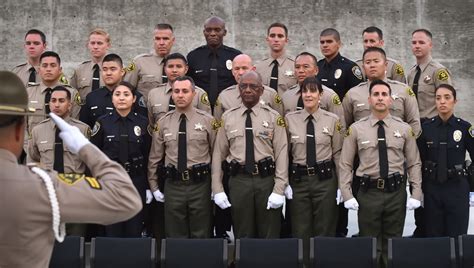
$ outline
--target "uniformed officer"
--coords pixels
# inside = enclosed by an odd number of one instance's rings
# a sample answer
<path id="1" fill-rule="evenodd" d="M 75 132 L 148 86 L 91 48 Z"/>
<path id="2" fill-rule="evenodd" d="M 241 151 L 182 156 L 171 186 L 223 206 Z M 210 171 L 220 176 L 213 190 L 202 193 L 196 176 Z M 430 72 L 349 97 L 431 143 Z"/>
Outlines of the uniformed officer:
<path id="1" fill-rule="evenodd" d="M 370 26 L 363 30 L 362 34 L 363 40 L 363 45 L 364 51 L 371 47 L 376 47 L 383 48 L 384 44 L 383 34 L 382 30 L 375 26 Z M 387 60 L 386 75 L 387 79 L 398 81 L 405 84 L 407 83 L 403 66 L 397 61 L 393 59 L 387 57 L 386 62 Z M 363 59 L 360 59 L 355 62 L 360 68 L 362 72 L 363 79 L 366 80 L 366 75 L 363 64 Z"/>
<path id="2" fill-rule="evenodd" d="M 100 76 L 101 67 L 103 59 L 111 46 L 110 36 L 107 32 L 99 28 L 97 28 L 89 33 L 87 44 L 91 57 L 91 59 L 83 62 L 76 68 L 75 68 L 72 76 L 70 80 L 70 85 L 79 91 L 82 101 L 84 102 L 88 93 L 105 85 Z"/>
<path id="3" fill-rule="evenodd" d="M 292 162 L 290 166 L 290 184 L 292 191 L 291 211 L 292 229 L 292 236 L 303 239 L 305 264 L 309 265 L 309 238 L 316 236 L 335 236 L 338 211 L 336 200 L 336 194 L 338 187 L 336 172 L 339 168 L 339 159 L 343 141 L 343 128 L 338 116 L 319 108 L 319 100 L 324 91 L 322 86 L 315 76 L 311 76 L 303 80 L 301 87 L 304 109 L 288 113 L 285 117 L 288 126 L 289 146 Z"/>
<path id="4" fill-rule="evenodd" d="M 213 108 L 219 93 L 224 89 L 236 83 L 231 71 L 232 69 L 232 61 L 236 55 L 242 54 L 239 50 L 223 45 L 223 39 L 227 32 L 224 20 L 219 17 L 214 16 L 209 18 L 205 21 L 203 33 L 206 40 L 206 45 L 201 46 L 191 51 L 187 56 L 189 68 L 187 74 L 193 78 L 197 86 L 201 87 L 208 93 L 211 106 Z"/>
<path id="5" fill-rule="evenodd" d="M 29 116 L 27 122 L 27 130 L 30 135 L 33 127 L 45 119 L 46 119 L 46 114 L 50 112 L 49 104 L 52 89 L 57 86 L 62 84 L 60 80 L 62 73 L 61 60 L 58 54 L 52 51 L 45 51 L 40 57 L 40 63 L 39 72 L 41 79 L 40 84 L 30 85 L 27 89 L 30 106 L 35 109 L 37 114 L 41 114 L 44 116 Z M 73 118 L 78 118 L 80 109 L 81 99 L 79 94 L 76 89 L 66 85 L 62 85 L 69 90 L 73 99 L 72 103 L 71 116 Z"/>
<path id="6" fill-rule="evenodd" d="M 164 59 L 170 52 L 173 46 L 175 39 L 172 26 L 166 23 L 160 23 L 155 26 L 154 33 L 154 48 L 153 52 L 139 55 L 131 62 L 127 68 L 127 73 L 124 80 L 130 82 L 146 99 L 150 90 L 162 84 L 167 82 L 167 78 L 163 70 L 164 68 Z"/>
<path id="7" fill-rule="evenodd" d="M 115 110 L 100 117 L 95 124 L 92 133 L 91 141 L 111 159 L 118 162 L 127 172 L 131 178 L 142 200 L 142 203 L 150 203 L 153 198 L 148 186 L 146 170 L 147 166 L 151 140 L 148 130 L 148 122 L 147 118 L 137 113 L 132 111 L 132 105 L 136 100 L 135 90 L 132 85 L 127 82 L 120 82 L 118 86 L 112 91 L 112 100 Z M 143 213 L 140 212 L 129 220 L 111 225 L 105 227 L 106 235 L 110 237 L 140 237 L 143 230 Z"/>
<path id="8" fill-rule="evenodd" d="M 188 65 L 185 56 L 179 53 L 172 53 L 164 58 L 165 73 L 168 78 L 168 82 L 150 90 L 148 97 L 147 108 L 148 106 L 148 118 L 150 122 L 150 125 L 153 125 L 169 111 L 175 109 L 175 105 L 174 101 L 171 97 L 172 93 L 172 85 L 177 78 L 185 75 L 188 69 Z M 209 113 L 211 113 L 211 109 L 209 99 L 207 93 L 202 88 L 196 87 L 195 89 L 196 93 L 192 103 L 194 107 Z"/>
<path id="9" fill-rule="evenodd" d="M 344 141 L 340 161 L 340 171 L 339 184 L 346 209 L 358 210 L 358 221 L 360 236 L 377 237 L 377 254 L 379 267 L 387 267 L 387 244 L 388 238 L 401 237 L 403 230 L 406 208 L 411 210 L 420 206 L 422 197 L 421 184 L 421 164 L 417 147 L 415 134 L 407 123 L 403 122 L 400 118 L 390 115 L 389 110 L 392 101 L 390 85 L 381 80 L 373 80 L 369 88 L 369 103 L 372 111 L 370 115 L 352 124 L 348 129 Z M 354 157 L 357 153 L 361 162 L 354 173 L 360 179 L 361 183 L 356 199 L 351 187 Z M 405 179 L 407 176 L 412 189 L 412 196 L 407 200 Z M 406 169 L 403 167 L 406 162 Z"/>
<path id="10" fill-rule="evenodd" d="M 460 235 L 467 234 L 469 222 L 469 203 L 474 207 L 474 184 L 470 186 L 467 177 L 467 169 L 465 165 L 466 149 L 469 153 L 470 157 L 474 156 L 474 129 L 469 122 L 463 120 L 454 116 L 454 107 L 457 101 L 456 96 L 456 91 L 451 85 L 442 84 L 436 88 L 436 107 L 439 115 L 423 123 L 422 134 L 418 140 L 422 162 L 424 202 L 425 235 L 429 237 L 437 237 L 448 236 L 456 238 Z"/>
<path id="11" fill-rule="evenodd" d="M 236 238 L 278 238 L 280 234 L 280 222 L 281 208 L 285 200 L 284 191 L 288 183 L 288 163 L 286 127 L 284 119 L 277 112 L 265 105 L 259 104 L 259 99 L 263 92 L 262 80 L 257 72 L 250 71 L 242 76 L 239 82 L 239 87 L 243 104 L 225 112 L 216 139 L 212 160 L 212 190 L 214 194 L 214 202 L 223 209 L 231 207 L 234 226 L 234 234 Z M 223 171 L 229 173 L 230 177 L 229 182 L 223 182 Z M 228 183 L 230 202 L 224 191 L 224 183 Z"/>
<path id="12" fill-rule="evenodd" d="M 392 93 L 392 103 L 390 107 L 390 111 L 391 115 L 401 118 L 404 122 L 408 123 L 418 138 L 421 131 L 421 127 L 417 101 L 415 95 L 410 87 L 403 83 L 389 79 L 386 75 L 389 62 L 386 57 L 385 51 L 381 48 L 375 47 L 369 47 L 364 51 L 363 58 L 363 66 L 364 70 L 367 75 L 368 81 L 361 83 L 355 87 L 351 88 L 347 93 L 342 103 L 344 110 L 346 125 L 349 126 L 354 122 L 370 115 L 371 111 L 367 97 L 369 90 L 370 83 L 375 80 L 383 80 L 390 85 Z"/>
<path id="13" fill-rule="evenodd" d="M 192 104 L 196 94 L 194 82 L 189 76 L 175 77 L 172 89 L 172 95 L 176 108 L 159 119 L 154 129 L 150 159 L 148 167 L 148 176 L 150 187 L 157 201 L 163 202 L 166 197 L 165 208 L 165 233 L 167 238 L 209 238 L 211 233 L 212 202 L 210 198 L 211 192 L 211 179 L 210 166 L 212 150 L 218 126 L 218 122 L 209 113 L 195 108 Z"/>
<path id="14" fill-rule="evenodd" d="M 27 56 L 27 62 L 17 65 L 11 70 L 20 77 L 26 86 L 30 85 L 34 85 L 40 82 L 40 78 L 38 73 L 39 69 L 40 59 L 41 54 L 45 51 L 47 46 L 45 34 L 41 31 L 37 29 L 31 29 L 25 34 L 24 43 L 24 49 Z"/>
<path id="15" fill-rule="evenodd" d="M 11 72 L 0 71 L 0 131 L 2 138 L 0 142 L 0 182 L 2 189 L 2 204 L 0 208 L 0 217 L 2 221 L 0 232 L 2 239 L 0 247 L 0 267 L 48 267 L 55 239 L 62 242 L 64 238 L 64 223 L 75 222 L 85 222 L 109 224 L 129 218 L 137 213 L 142 208 L 138 194 L 126 172 L 116 163 L 110 160 L 84 137 L 77 127 L 73 127 L 52 112 L 51 116 L 61 131 L 60 136 L 66 146 L 86 164 L 94 177 L 87 177 L 82 174 L 65 175 L 49 170 L 43 170 L 37 167 L 30 168 L 18 164 L 17 159 L 20 155 L 24 143 L 25 115 L 36 116 L 28 106 L 28 97 L 22 80 Z"/>
<path id="16" fill-rule="evenodd" d="M 228 110 L 234 107 L 239 106 L 242 102 L 240 98 L 240 92 L 237 85 L 232 85 L 221 92 L 218 97 L 214 110 L 214 118 L 220 119 L 223 113 Z M 247 54 L 241 54 L 236 56 L 232 62 L 232 73 L 237 83 L 239 82 L 242 75 L 247 72 L 251 70 L 255 71 L 255 67 L 252 63 L 252 59 Z M 276 90 L 264 85 L 264 90 L 262 95 L 260 99 L 260 102 L 269 106 L 281 114 L 283 113 L 283 108 L 281 99 Z"/>
<path id="17" fill-rule="evenodd" d="M 297 82 L 293 72 L 294 60 L 286 54 L 286 46 L 288 43 L 288 30 L 285 24 L 276 22 L 271 24 L 268 28 L 267 31 L 266 41 L 270 50 L 270 56 L 264 59 L 256 65 L 256 70 L 262 75 L 263 84 L 272 88 L 277 91 L 280 96 L 287 90 Z"/>
<path id="18" fill-rule="evenodd" d="M 317 77 L 322 83 L 324 85 L 334 90 L 339 96 L 341 100 L 342 100 L 346 92 L 351 88 L 362 82 L 362 72 L 356 63 L 340 55 L 339 50 L 341 47 L 340 33 L 335 29 L 331 28 L 327 28 L 320 33 L 320 48 L 321 52 L 325 58 L 318 61 L 318 65 L 319 71 Z"/>
<path id="19" fill-rule="evenodd" d="M 92 128 L 99 117 L 113 111 L 114 107 L 112 101 L 112 91 L 122 80 L 125 73 L 122 60 L 119 55 L 111 53 L 105 56 L 102 62 L 101 76 L 104 83 L 104 86 L 96 90 L 89 93 L 90 97 L 81 108 L 80 115 L 80 120 L 88 125 Z M 145 102 L 145 98 L 140 92 L 135 91 L 136 100 L 133 104 L 133 111 L 138 113 L 146 117 L 148 113 Z"/>

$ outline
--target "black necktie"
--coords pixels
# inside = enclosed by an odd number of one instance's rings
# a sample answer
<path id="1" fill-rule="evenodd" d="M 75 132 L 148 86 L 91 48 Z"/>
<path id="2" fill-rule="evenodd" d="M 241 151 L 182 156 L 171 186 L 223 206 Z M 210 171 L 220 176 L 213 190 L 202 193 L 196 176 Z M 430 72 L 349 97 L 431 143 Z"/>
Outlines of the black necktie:
<path id="1" fill-rule="evenodd" d="M 276 90 L 278 90 L 278 62 L 279 61 L 275 60 L 271 63 L 273 63 L 273 66 L 270 79 L 270 87 Z"/>
<path id="2" fill-rule="evenodd" d="M 376 123 L 379 125 L 377 134 L 378 138 L 379 161 L 380 173 L 380 177 L 384 179 L 388 177 L 388 157 L 386 141 L 385 136 L 384 124 L 383 120 L 381 120 Z"/>
<path id="3" fill-rule="evenodd" d="M 60 130 L 59 128 L 56 128 L 55 133 L 55 137 L 54 156 L 54 162 L 53 169 L 57 171 L 59 173 L 64 173 L 64 164 L 63 153 L 64 153 L 62 140 L 59 136 Z"/>
<path id="4" fill-rule="evenodd" d="M 165 70 L 165 66 L 163 63 L 162 74 L 162 83 L 167 83 L 168 81 L 167 74 L 166 76 Z"/>
<path id="5" fill-rule="evenodd" d="M 179 172 L 184 172 L 187 168 L 187 151 L 186 130 L 186 118 L 185 114 L 181 114 L 180 119 L 179 129 L 178 136 L 178 168 L 177 168 Z"/>
<path id="6" fill-rule="evenodd" d="M 120 134 L 119 141 L 119 146 L 120 144 L 119 153 L 119 161 L 123 164 L 127 163 L 128 161 L 128 136 L 127 121 L 126 123 L 127 118 L 126 117 L 122 117 L 120 118 L 119 127 L 119 136 Z"/>
<path id="7" fill-rule="evenodd" d="M 446 181 L 447 177 L 447 149 L 448 131 L 448 127 L 447 123 L 443 123 L 439 131 L 439 149 L 438 153 L 437 170 L 437 177 L 439 182 L 443 182 Z"/>
<path id="8" fill-rule="evenodd" d="M 218 92 L 218 67 L 217 54 L 213 52 L 211 56 L 210 77 L 210 86 L 208 94 L 209 100 L 211 104 L 211 107 L 214 107 L 215 102 L 217 98 Z"/>
<path id="9" fill-rule="evenodd" d="M 304 105 L 302 97 L 301 91 L 300 91 L 298 99 L 297 104 L 296 110 L 302 110 L 304 107 Z"/>
<path id="10" fill-rule="evenodd" d="M 49 88 L 46 88 L 45 92 L 46 92 L 45 96 L 44 105 L 45 108 L 44 109 L 46 114 L 49 114 L 50 112 L 49 101 L 50 103 L 52 89 L 48 87 Z"/>
<path id="11" fill-rule="evenodd" d="M 308 123 L 307 121 L 306 148 L 306 154 L 307 152 L 306 162 L 308 167 L 314 167 L 316 163 L 316 149 L 315 130 L 314 125 L 312 121 L 313 117 L 314 116 L 310 115 L 307 117 Z"/>
<path id="12" fill-rule="evenodd" d="M 170 94 L 169 101 L 169 108 L 168 110 L 170 111 L 175 109 L 175 105 L 174 100 L 173 100 L 171 95 Z"/>
<path id="13" fill-rule="evenodd" d="M 36 71 L 34 67 L 32 67 L 29 69 L 30 73 L 28 83 L 28 84 L 32 83 L 36 83 Z"/>
<path id="14" fill-rule="evenodd" d="M 95 64 L 93 68 L 94 69 L 92 81 L 92 91 L 99 89 L 100 85 L 100 69 L 98 64 Z"/>
<path id="15" fill-rule="evenodd" d="M 415 96 L 417 96 L 418 92 L 419 81 L 421 73 L 421 68 L 420 70 L 419 64 L 416 68 L 416 72 L 413 83 L 413 89 L 412 87 L 414 94 L 415 92 Z"/>
<path id="16" fill-rule="evenodd" d="M 248 173 L 253 173 L 255 169 L 254 145 L 253 138 L 253 132 L 252 127 L 251 114 L 252 110 L 247 108 L 246 112 L 247 116 L 246 115 L 245 128 L 246 145 L 245 152 L 246 150 L 245 159 L 245 168 Z"/>

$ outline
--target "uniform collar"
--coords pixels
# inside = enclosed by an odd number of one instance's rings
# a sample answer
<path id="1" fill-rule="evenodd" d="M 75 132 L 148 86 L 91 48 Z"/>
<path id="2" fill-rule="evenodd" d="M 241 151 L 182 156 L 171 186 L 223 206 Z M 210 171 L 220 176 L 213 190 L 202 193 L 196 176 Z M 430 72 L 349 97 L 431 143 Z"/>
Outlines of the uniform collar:
<path id="1" fill-rule="evenodd" d="M 378 121 L 381 121 L 372 114 L 374 113 L 371 113 L 369 117 L 369 120 L 370 124 L 372 127 L 376 125 Z M 392 120 L 392 117 L 390 113 L 388 113 L 388 115 L 383 119 L 382 120 L 387 127 L 390 127 L 390 124 Z"/>
<path id="2" fill-rule="evenodd" d="M 262 105 L 259 100 L 259 102 L 256 105 L 250 108 L 248 108 L 242 103 L 240 107 L 241 111 L 241 115 L 243 115 L 244 116 L 247 109 L 251 109 L 253 114 L 258 117 L 260 109 L 261 109 Z"/>
<path id="3" fill-rule="evenodd" d="M 423 63 L 418 65 L 420 68 L 422 72 L 423 72 L 432 61 L 432 57 L 430 56 L 429 56 L 426 61 L 426 62 Z"/>
<path id="4" fill-rule="evenodd" d="M 172 87 L 169 82 L 167 84 L 166 82 L 165 89 L 165 94 L 169 95 L 167 94 L 171 95 L 171 94 Z"/>
<path id="5" fill-rule="evenodd" d="M 456 119 L 457 119 L 454 115 L 454 114 L 447 120 L 447 124 L 448 124 L 452 126 L 456 126 Z M 439 126 L 443 124 L 443 120 L 438 116 L 440 115 L 438 115 L 433 118 L 434 120 L 434 124 L 437 126 Z"/>
<path id="6" fill-rule="evenodd" d="M 112 120 L 114 121 L 118 121 L 122 116 L 114 109 L 111 116 L 112 116 Z M 131 120 L 131 118 L 134 114 L 133 108 L 132 111 L 130 111 L 128 115 L 125 117 L 127 120 Z"/>
<path id="7" fill-rule="evenodd" d="M 59 85 L 59 80 L 57 83 L 50 87 L 46 86 L 42 81 L 40 84 L 40 89 L 41 93 L 45 92 L 47 88 L 51 88 L 52 89 L 58 85 Z"/>
<path id="8" fill-rule="evenodd" d="M 54 129 L 58 128 L 57 127 L 57 126 L 51 118 L 49 118 L 47 119 L 49 123 L 53 128 Z M 68 115 L 69 116 L 65 116 L 67 117 L 63 119 L 63 120 L 71 125 L 72 125 L 72 118 Z"/>
<path id="9" fill-rule="evenodd" d="M 212 56 L 214 50 L 216 53 L 217 58 L 219 58 L 219 56 L 221 52 L 224 48 L 225 47 L 224 44 L 223 44 L 215 50 L 210 48 L 206 43 L 206 47 L 208 50 L 209 51 L 208 56 Z"/>
<path id="10" fill-rule="evenodd" d="M 342 59 L 342 57 L 339 52 L 338 52 L 336 56 L 335 56 L 329 63 L 325 57 L 324 61 L 324 65 L 328 65 L 331 66 L 332 64 L 340 62 Z"/>
<path id="11" fill-rule="evenodd" d="M 189 121 L 192 121 L 193 117 L 196 112 L 194 107 L 191 107 L 191 109 L 189 109 L 183 114 L 187 117 L 185 118 Z M 176 109 L 174 113 L 176 117 L 177 118 L 179 119 L 183 113 L 182 113 L 177 110 Z"/>
<path id="12" fill-rule="evenodd" d="M 286 53 L 283 53 L 283 54 L 279 56 L 279 57 L 275 59 L 271 57 L 270 58 L 269 57 L 270 61 L 268 64 L 269 67 L 272 66 L 274 60 L 278 60 L 277 61 L 280 68 L 284 63 L 287 58 Z"/>
<path id="13" fill-rule="evenodd" d="M 0 148 L 0 160 L 8 162 L 14 163 L 18 164 L 17 159 L 14 154 L 10 151 L 5 149 Z"/>
<path id="14" fill-rule="evenodd" d="M 312 115 L 316 122 L 318 122 L 319 121 L 321 117 L 321 112 L 319 107 L 314 113 L 310 114 L 306 109 L 302 109 L 301 112 L 303 116 L 303 117 L 306 121 L 306 118 L 310 115 Z"/>

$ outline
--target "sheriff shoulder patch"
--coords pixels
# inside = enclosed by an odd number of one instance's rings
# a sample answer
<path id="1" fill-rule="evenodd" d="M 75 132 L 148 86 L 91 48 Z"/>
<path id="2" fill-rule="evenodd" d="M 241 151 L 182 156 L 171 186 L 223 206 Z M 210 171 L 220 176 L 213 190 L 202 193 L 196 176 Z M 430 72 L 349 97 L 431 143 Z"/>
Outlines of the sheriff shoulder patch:
<path id="1" fill-rule="evenodd" d="M 65 173 L 58 173 L 58 179 L 63 182 L 69 185 L 73 185 L 79 181 L 85 178 L 85 175 L 83 174 Z"/>
<path id="2" fill-rule="evenodd" d="M 280 96 L 278 95 L 280 94 L 276 94 L 274 98 L 274 102 L 277 104 L 281 104 L 282 102 L 282 100 Z"/>
<path id="3" fill-rule="evenodd" d="M 200 102 L 201 100 L 201 103 L 207 106 L 210 106 L 209 97 L 208 99 L 208 95 L 207 93 L 203 93 L 205 94 L 201 95 Z"/>
<path id="4" fill-rule="evenodd" d="M 339 120 L 336 122 L 336 130 L 341 134 L 343 134 L 343 129 L 342 125 Z"/>
<path id="5" fill-rule="evenodd" d="M 396 64 L 395 66 L 395 70 L 396 74 L 400 75 L 404 75 L 404 71 L 403 67 L 399 64 Z"/>
<path id="6" fill-rule="evenodd" d="M 416 135 L 414 131 L 412 131 L 414 130 L 410 128 L 410 132 L 409 130 L 410 136 L 415 137 L 416 137 Z"/>
<path id="7" fill-rule="evenodd" d="M 133 61 L 124 69 L 128 72 L 131 72 L 135 70 L 136 68 L 136 66 L 134 62 Z"/>
<path id="8" fill-rule="evenodd" d="M 286 123 L 284 118 L 282 116 L 278 116 L 276 121 L 277 125 L 282 127 L 286 127 Z"/>
<path id="9" fill-rule="evenodd" d="M 346 137 L 350 136 L 352 131 L 351 127 L 350 127 L 346 130 L 345 137 Z"/>
<path id="10" fill-rule="evenodd" d="M 99 180 L 95 179 L 97 178 L 91 177 L 84 177 L 84 178 L 88 184 L 92 189 L 98 190 L 102 190 L 101 184 L 100 184 Z"/>
<path id="11" fill-rule="evenodd" d="M 447 81 L 449 79 L 449 75 L 446 69 L 441 69 L 437 71 L 436 76 L 438 80 L 443 81 Z"/>
<path id="12" fill-rule="evenodd" d="M 333 98 L 332 96 L 332 103 L 335 105 L 341 105 L 341 101 L 338 95 L 337 94 L 334 94 Z"/>
<path id="13" fill-rule="evenodd" d="M 64 74 L 61 74 L 59 81 L 63 84 L 65 85 L 69 85 L 69 81 L 68 80 Z"/>
<path id="14" fill-rule="evenodd" d="M 407 87 L 407 89 L 406 90 L 408 95 L 411 96 L 415 96 L 415 94 L 411 87 Z"/>
<path id="15" fill-rule="evenodd" d="M 213 119 L 211 121 L 211 125 L 213 130 L 216 131 L 222 126 L 222 122 L 221 120 Z"/>
<path id="16" fill-rule="evenodd" d="M 91 138 L 92 134 L 92 130 L 88 127 L 86 131 L 86 138 L 89 139 Z"/>
<path id="17" fill-rule="evenodd" d="M 74 102 L 78 105 L 83 105 L 84 103 L 82 102 L 80 94 L 77 92 L 76 92 L 74 96 Z"/>

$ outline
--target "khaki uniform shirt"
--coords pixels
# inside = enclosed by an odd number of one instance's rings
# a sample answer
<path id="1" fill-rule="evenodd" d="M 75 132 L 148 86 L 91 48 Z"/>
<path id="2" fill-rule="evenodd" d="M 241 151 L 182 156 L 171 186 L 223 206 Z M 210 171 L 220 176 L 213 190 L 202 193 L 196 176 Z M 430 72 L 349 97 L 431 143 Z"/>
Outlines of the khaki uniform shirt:
<path id="1" fill-rule="evenodd" d="M 322 109 L 337 115 L 341 121 L 342 124 L 345 125 L 344 114 L 343 108 L 339 97 L 337 93 L 333 90 L 323 85 L 323 92 L 320 99 L 319 107 Z M 292 86 L 288 91 L 283 94 L 282 99 L 285 114 L 289 113 L 297 110 L 297 106 L 301 93 L 299 84 L 295 84 L 297 85 Z"/>
<path id="2" fill-rule="evenodd" d="M 420 115 L 419 117 L 418 104 L 416 98 L 412 90 L 408 85 L 392 80 L 384 80 L 390 85 L 392 92 L 392 104 L 390 107 L 390 111 L 391 115 L 401 118 L 404 122 L 408 123 L 418 138 L 421 132 Z M 346 122 L 346 126 L 350 126 L 352 123 L 370 115 L 371 111 L 368 100 L 370 81 L 366 81 L 361 83 L 357 86 L 349 90 L 342 102 Z"/>
<path id="3" fill-rule="evenodd" d="M 419 108 L 420 116 L 422 118 L 431 118 L 437 115 L 438 113 L 436 109 L 435 98 L 435 88 L 442 84 L 448 84 L 453 85 L 450 72 L 444 66 L 439 63 L 432 60 L 431 58 L 425 63 L 420 65 L 421 73 L 418 85 L 418 91 L 417 96 Z M 408 84 L 413 88 L 414 79 L 416 72 L 416 65 L 410 69 L 408 77 Z"/>
<path id="4" fill-rule="evenodd" d="M 224 90 L 219 94 L 218 99 L 214 108 L 214 118 L 221 119 L 223 113 L 228 110 L 232 108 L 236 107 L 242 104 L 240 95 L 240 91 L 237 84 L 229 87 Z M 260 103 L 267 105 L 282 115 L 283 115 L 283 107 L 281 98 L 278 94 L 274 89 L 264 85 L 264 90 L 262 95 L 260 98 Z"/>
<path id="5" fill-rule="evenodd" d="M 277 58 L 278 64 L 278 93 L 281 97 L 284 92 L 297 82 L 294 73 L 294 60 L 285 54 L 284 54 Z M 264 85 L 270 86 L 271 76 L 272 71 L 273 67 L 273 58 L 269 57 L 270 58 L 266 58 L 257 64 L 255 66 L 257 72 L 261 75 Z"/>
<path id="6" fill-rule="evenodd" d="M 268 157 L 272 157 L 275 162 L 275 172 L 273 192 L 283 195 L 285 189 L 288 184 L 288 162 L 286 124 L 283 117 L 274 110 L 265 105 L 259 103 L 252 108 L 251 118 L 252 122 L 255 163 L 264 158 Z M 230 163 L 234 159 L 241 165 L 245 165 L 245 129 L 246 113 L 247 107 L 240 105 L 240 106 L 232 108 L 223 114 L 216 140 L 214 147 L 212 162 L 212 192 L 216 194 L 224 191 L 223 187 L 222 178 L 223 173 L 221 165 L 224 160 Z"/>
<path id="7" fill-rule="evenodd" d="M 81 97 L 81 99 L 85 104 L 87 94 L 91 91 L 92 85 L 92 81 L 94 70 L 94 65 L 97 64 L 90 60 L 88 60 L 80 64 L 74 71 L 71 77 L 69 82 L 71 86 L 77 89 Z M 100 84 L 99 88 L 104 86 L 103 80 L 101 75 L 99 80 Z M 102 64 L 98 62 L 99 67 L 100 69 Z M 100 71 L 99 74 L 100 76 Z"/>
<path id="8" fill-rule="evenodd" d="M 321 109 L 312 114 L 315 128 L 316 162 L 320 161 L 331 160 L 335 163 L 337 174 L 339 174 L 339 160 L 343 142 L 343 134 L 344 130 L 337 115 L 334 114 Z M 293 159 L 291 163 L 306 166 L 307 153 L 306 149 L 307 131 L 306 127 L 309 114 L 305 109 L 287 113 L 285 117 L 288 127 L 289 149 Z"/>
<path id="9" fill-rule="evenodd" d="M 148 108 L 148 118 L 150 122 L 150 125 L 153 125 L 162 117 L 169 111 L 169 102 L 171 97 L 172 91 L 171 85 L 168 83 L 160 85 L 159 87 L 151 89 L 148 95 L 147 110 Z M 195 87 L 196 94 L 193 101 L 192 106 L 211 114 L 211 109 L 207 93 L 202 89 L 198 87 Z"/>
<path id="10" fill-rule="evenodd" d="M 17 163 L 17 158 L 9 151 L 0 148 L 0 179 L 2 202 L 0 209 L 0 267 L 28 268 L 33 267 L 48 267 L 54 244 L 54 237 L 52 227 L 52 210 L 45 184 L 41 178 L 27 167 Z M 60 213 L 60 219 L 62 223 L 94 223 L 107 225 L 128 219 L 138 213 L 142 207 L 141 199 L 130 178 L 122 167 L 107 158 L 102 152 L 92 145 L 86 145 L 78 154 L 79 158 L 85 162 L 92 173 L 94 177 L 87 177 L 76 174 L 72 176 L 59 175 L 54 171 L 47 172 L 51 178 L 57 196 Z"/>
<path id="11" fill-rule="evenodd" d="M 406 84 L 407 82 L 404 69 L 402 65 L 395 60 L 390 58 L 387 58 L 387 64 L 386 75 L 388 79 L 398 81 Z M 363 61 L 364 60 L 360 59 L 356 61 L 357 64 L 360 68 L 364 81 L 367 79 L 364 68 L 363 67 Z"/>
<path id="12" fill-rule="evenodd" d="M 351 188 L 353 163 L 356 153 L 359 157 L 360 161 L 359 166 L 356 171 L 356 176 L 368 175 L 372 179 L 380 178 L 378 143 L 377 130 L 378 132 L 378 120 L 373 114 L 360 120 L 352 124 L 348 129 L 344 141 L 340 161 L 340 172 L 339 183 L 344 202 L 354 197 Z M 409 181 L 412 188 L 412 197 L 420 201 L 422 196 L 421 183 L 421 162 L 415 136 L 409 125 L 397 117 L 394 117 L 389 114 L 383 119 L 386 140 L 389 168 L 389 175 L 398 172 L 405 175 L 404 164 L 406 161 Z"/>
<path id="13" fill-rule="evenodd" d="M 52 120 L 48 118 L 37 125 L 33 128 L 30 140 L 28 142 L 27 163 L 37 162 L 43 168 L 52 170 L 54 166 L 55 139 L 56 125 Z M 79 157 L 70 151 L 66 144 L 63 143 L 64 153 L 63 152 L 64 173 L 84 173 L 86 168 L 85 164 L 81 161 Z M 66 117 L 65 121 L 73 126 L 78 127 L 81 132 L 88 138 L 90 138 L 91 131 L 88 125 L 70 117 Z"/>
<path id="14" fill-rule="evenodd" d="M 163 178 L 158 178 L 156 174 L 158 163 L 164 160 L 165 166 L 172 163 L 177 169 L 178 155 L 178 135 L 181 113 L 176 110 L 174 110 L 161 117 L 155 126 L 152 138 L 152 144 L 149 157 L 148 170 L 148 178 L 151 191 L 156 191 L 158 188 L 158 180 Z M 187 167 L 189 168 L 196 164 L 208 163 L 210 164 L 218 123 L 211 114 L 193 107 L 193 108 L 186 112 L 186 138 L 187 160 Z"/>
<path id="15" fill-rule="evenodd" d="M 124 81 L 127 81 L 137 88 L 138 92 L 139 91 L 146 99 L 150 90 L 157 87 L 163 83 L 163 71 L 164 59 L 154 53 L 150 53 L 139 55 L 132 61 L 127 68 L 127 72 L 124 78 Z"/>
<path id="16" fill-rule="evenodd" d="M 30 74 L 30 69 L 32 66 L 29 62 L 25 62 L 16 66 L 12 69 L 12 73 L 13 72 L 23 81 L 25 86 L 28 86 L 28 82 Z M 36 80 L 38 83 L 41 79 L 38 72 L 38 67 L 35 68 L 36 72 Z"/>

